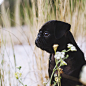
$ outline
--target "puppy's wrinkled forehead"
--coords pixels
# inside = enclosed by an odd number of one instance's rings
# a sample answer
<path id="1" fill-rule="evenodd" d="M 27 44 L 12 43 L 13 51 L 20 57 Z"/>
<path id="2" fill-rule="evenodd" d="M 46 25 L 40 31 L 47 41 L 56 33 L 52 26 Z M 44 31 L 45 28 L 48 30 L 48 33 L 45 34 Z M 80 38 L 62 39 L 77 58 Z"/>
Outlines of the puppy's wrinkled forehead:
<path id="1" fill-rule="evenodd" d="M 44 24 L 39 31 L 45 32 L 46 31 L 50 32 L 50 33 L 54 32 L 54 30 L 55 26 L 53 21 L 55 20 L 51 21 L 49 21 Z"/>
<path id="2" fill-rule="evenodd" d="M 65 22 L 54 20 L 52 20 L 47 22 L 41 27 L 42 28 L 38 31 L 41 31 L 43 33 L 47 31 L 49 33 L 55 36 L 55 38 L 59 39 L 60 38 L 68 31 L 70 30 L 71 25 Z"/>

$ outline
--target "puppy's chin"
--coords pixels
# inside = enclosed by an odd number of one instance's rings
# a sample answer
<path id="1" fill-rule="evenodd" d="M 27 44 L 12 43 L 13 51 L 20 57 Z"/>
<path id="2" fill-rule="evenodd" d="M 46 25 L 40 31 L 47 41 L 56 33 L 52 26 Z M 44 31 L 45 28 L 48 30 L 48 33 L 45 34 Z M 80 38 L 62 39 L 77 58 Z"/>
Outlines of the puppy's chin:
<path id="1" fill-rule="evenodd" d="M 52 49 L 46 48 L 45 51 L 49 53 L 54 53 L 54 50 Z"/>
<path id="2" fill-rule="evenodd" d="M 48 47 L 38 47 L 41 49 L 49 53 L 54 53 L 54 50 L 52 48 Z"/>

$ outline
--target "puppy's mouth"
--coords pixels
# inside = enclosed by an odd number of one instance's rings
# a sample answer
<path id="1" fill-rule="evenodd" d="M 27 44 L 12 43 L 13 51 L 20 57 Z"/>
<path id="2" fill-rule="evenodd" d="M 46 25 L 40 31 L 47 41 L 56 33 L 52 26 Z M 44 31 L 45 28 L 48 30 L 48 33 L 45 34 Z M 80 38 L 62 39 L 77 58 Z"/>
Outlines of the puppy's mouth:
<path id="1" fill-rule="evenodd" d="M 36 46 L 40 48 L 40 43 L 36 38 L 35 42 Z"/>
<path id="2" fill-rule="evenodd" d="M 47 44 L 46 42 L 37 38 L 35 41 L 35 43 L 37 47 L 42 49 L 43 50 L 47 51 L 49 53 L 54 53 L 54 50 L 52 49 L 52 45 Z"/>
<path id="3" fill-rule="evenodd" d="M 42 42 L 40 42 L 37 38 L 35 41 L 36 46 L 42 49 L 43 51 L 44 49 L 45 48 L 41 45 L 43 45 Z"/>

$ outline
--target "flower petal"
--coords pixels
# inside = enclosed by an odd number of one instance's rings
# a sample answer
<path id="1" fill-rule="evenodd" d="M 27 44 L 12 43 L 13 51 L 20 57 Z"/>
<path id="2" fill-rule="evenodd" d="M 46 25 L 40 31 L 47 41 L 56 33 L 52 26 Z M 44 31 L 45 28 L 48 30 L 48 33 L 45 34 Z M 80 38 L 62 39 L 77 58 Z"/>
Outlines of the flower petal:
<path id="1" fill-rule="evenodd" d="M 64 61 L 62 59 L 60 65 L 63 66 L 68 64 Z"/>

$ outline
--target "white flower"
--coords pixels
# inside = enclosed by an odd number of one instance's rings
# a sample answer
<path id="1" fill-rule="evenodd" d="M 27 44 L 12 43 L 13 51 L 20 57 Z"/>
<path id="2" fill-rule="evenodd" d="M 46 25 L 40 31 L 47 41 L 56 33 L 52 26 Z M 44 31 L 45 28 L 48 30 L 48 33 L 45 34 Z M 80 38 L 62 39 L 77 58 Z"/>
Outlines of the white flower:
<path id="1" fill-rule="evenodd" d="M 80 82 L 82 82 L 85 86 L 86 84 L 86 66 L 85 64 L 82 68 L 82 72 L 80 74 Z"/>
<path id="2" fill-rule="evenodd" d="M 77 51 L 76 47 L 69 43 L 67 47 L 72 51 Z"/>
<path id="3" fill-rule="evenodd" d="M 0 0 L 0 6 L 2 4 L 4 0 Z"/>
<path id="4" fill-rule="evenodd" d="M 56 74 L 55 72 L 54 77 L 57 77 L 57 73 Z"/>
<path id="5" fill-rule="evenodd" d="M 69 49 L 71 49 L 71 51 L 77 51 L 77 49 L 73 46 Z"/>
<path id="6" fill-rule="evenodd" d="M 70 48 L 73 46 L 73 45 L 69 43 L 67 47 Z"/>
<path id="7" fill-rule="evenodd" d="M 56 52 L 55 56 L 53 56 L 57 59 L 64 58 L 65 52 Z"/>
<path id="8" fill-rule="evenodd" d="M 58 44 L 54 44 L 53 47 L 53 48 L 57 48 L 59 45 Z"/>
<path id="9" fill-rule="evenodd" d="M 64 58 L 65 52 L 61 52 L 61 58 Z"/>
<path id="10" fill-rule="evenodd" d="M 56 52 L 57 49 L 59 45 L 58 44 L 54 44 L 53 47 L 54 51 Z"/>

